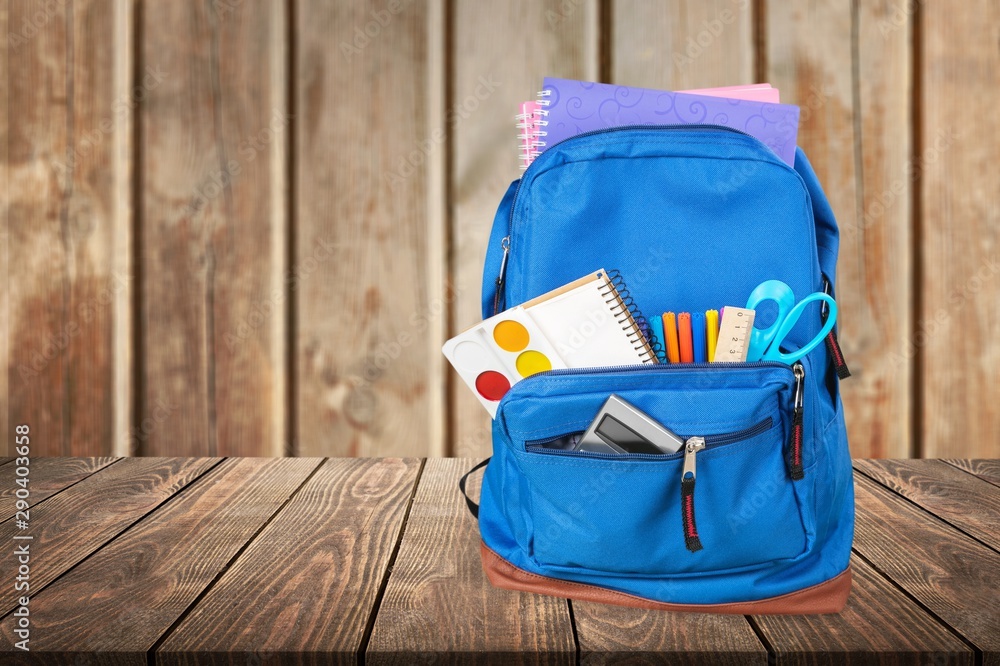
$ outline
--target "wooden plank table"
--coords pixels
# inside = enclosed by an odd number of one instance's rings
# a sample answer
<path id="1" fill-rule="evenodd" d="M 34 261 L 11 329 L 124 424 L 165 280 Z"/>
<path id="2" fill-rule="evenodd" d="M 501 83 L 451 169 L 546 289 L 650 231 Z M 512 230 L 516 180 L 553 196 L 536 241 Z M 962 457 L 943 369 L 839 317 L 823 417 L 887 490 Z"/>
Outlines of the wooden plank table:
<path id="1" fill-rule="evenodd" d="M 32 458 L 32 505 L 26 530 L 10 510 L 16 463 L 0 458 L 0 582 L 0 664 L 137 665 L 157 664 L 498 663 L 645 663 L 728 664 L 867 663 L 1000 664 L 1000 482 L 997 461 L 856 460 L 857 527 L 853 560 L 854 588 L 846 609 L 836 616 L 720 616 L 644 611 L 492 589 L 480 569 L 478 528 L 457 491 L 457 478 L 477 461 L 468 459 L 276 458 Z M 15 650 L 17 594 L 14 535 L 31 535 L 30 652 Z"/>

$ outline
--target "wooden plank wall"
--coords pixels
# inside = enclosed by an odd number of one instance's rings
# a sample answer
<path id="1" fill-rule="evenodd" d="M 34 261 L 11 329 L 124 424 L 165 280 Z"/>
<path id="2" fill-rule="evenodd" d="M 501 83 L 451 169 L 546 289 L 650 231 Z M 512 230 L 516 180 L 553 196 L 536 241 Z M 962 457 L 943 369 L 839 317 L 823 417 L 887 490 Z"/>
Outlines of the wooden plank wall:
<path id="1" fill-rule="evenodd" d="M 130 422 L 132 349 L 130 331 L 133 283 L 131 270 L 133 142 L 132 137 L 133 99 L 129 86 L 132 75 L 133 9 L 129 0 L 82 0 L 72 3 L 7 3 L 5 88 L 7 92 L 4 173 L 4 234 L 7 239 L 5 293 L 7 302 L 6 359 L 8 393 L 1 398 L 10 419 L 2 439 L 12 447 L 12 425 L 27 422 L 40 436 L 34 454 L 83 456 L 120 451 Z"/>
<path id="2" fill-rule="evenodd" d="M 1000 121 L 991 111 L 1000 92 L 997 7 L 988 0 L 953 5 L 892 0 L 710 0 L 556 0 L 485 3 L 468 0 L 369 0 L 362 2 L 222 0 L 193 5 L 134 0 L 12 1 L 0 9 L 5 77 L 3 260 L 8 277 L 2 299 L 4 378 L 0 383 L 1 427 L 30 423 L 36 455 L 488 455 L 489 419 L 438 354 L 443 340 L 478 320 L 483 257 L 494 210 L 516 170 L 513 119 L 517 103 L 533 96 L 545 74 L 674 89 L 770 81 L 804 110 L 800 139 L 823 183 L 843 230 L 838 281 L 842 342 L 854 376 L 841 387 L 855 457 L 1000 456 L 1000 413 L 988 407 L 1000 399 L 998 326 L 1000 209 L 993 157 L 1000 147 Z"/>

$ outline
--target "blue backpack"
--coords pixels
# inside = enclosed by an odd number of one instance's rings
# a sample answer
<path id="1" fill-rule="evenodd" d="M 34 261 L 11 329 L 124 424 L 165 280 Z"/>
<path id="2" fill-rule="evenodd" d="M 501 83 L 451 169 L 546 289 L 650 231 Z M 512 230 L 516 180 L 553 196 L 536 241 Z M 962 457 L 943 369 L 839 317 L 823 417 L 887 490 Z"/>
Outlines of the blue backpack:
<path id="1" fill-rule="evenodd" d="M 854 525 L 852 471 L 838 382 L 848 374 L 834 333 L 797 363 L 659 364 L 543 372 L 518 382 L 501 398 L 493 425 L 493 455 L 484 474 L 479 510 L 483 567 L 494 586 L 584 600 L 655 609 L 735 613 L 828 613 L 842 610 L 851 586 L 849 564 Z M 830 206 L 803 152 L 797 151 L 794 170 L 756 139 L 723 126 L 632 126 L 581 134 L 545 150 L 507 191 L 496 215 L 485 260 L 482 305 L 484 319 L 603 267 L 620 271 L 635 303 L 647 312 L 696 311 L 744 303 L 755 286 L 768 279 L 782 280 L 798 295 L 833 289 L 838 249 L 838 230 Z M 556 450 L 544 444 L 585 430 L 613 392 L 684 438 L 702 436 L 706 447 L 691 457 L 697 472 L 682 479 L 685 454 L 606 454 Z M 826 314 L 808 309 L 786 340 L 799 347 L 820 332 Z"/>

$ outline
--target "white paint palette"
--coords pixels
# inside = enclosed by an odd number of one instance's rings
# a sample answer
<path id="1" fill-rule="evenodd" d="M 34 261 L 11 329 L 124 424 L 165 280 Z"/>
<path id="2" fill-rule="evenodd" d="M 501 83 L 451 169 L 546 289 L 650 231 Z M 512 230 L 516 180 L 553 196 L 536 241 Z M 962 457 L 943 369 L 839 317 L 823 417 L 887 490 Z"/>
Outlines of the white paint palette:
<path id="1" fill-rule="evenodd" d="M 446 342 L 442 349 L 445 356 L 493 418 L 500 400 L 513 385 L 522 379 L 542 371 L 567 367 L 542 332 L 522 307 L 518 306 L 488 319 Z"/>

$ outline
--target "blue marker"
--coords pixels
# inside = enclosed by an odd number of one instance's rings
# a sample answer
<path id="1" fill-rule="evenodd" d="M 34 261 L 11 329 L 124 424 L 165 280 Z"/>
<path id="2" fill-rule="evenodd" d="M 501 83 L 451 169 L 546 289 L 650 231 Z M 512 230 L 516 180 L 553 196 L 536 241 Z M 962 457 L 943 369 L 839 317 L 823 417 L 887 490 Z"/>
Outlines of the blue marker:
<path id="1" fill-rule="evenodd" d="M 707 348 L 706 325 L 705 316 L 703 312 L 697 311 L 691 313 L 692 338 L 694 362 L 699 363 L 707 362 Z"/>
<path id="2" fill-rule="evenodd" d="M 666 363 L 666 358 L 665 347 L 666 343 L 663 326 L 662 318 L 660 315 L 656 315 L 649 318 L 650 327 L 654 336 L 659 343 L 659 347 L 657 351 L 657 357 L 660 363 Z"/>

